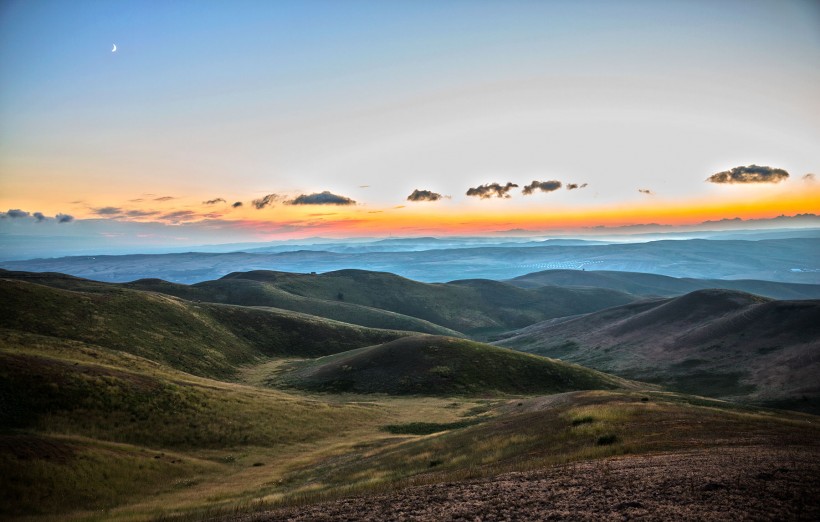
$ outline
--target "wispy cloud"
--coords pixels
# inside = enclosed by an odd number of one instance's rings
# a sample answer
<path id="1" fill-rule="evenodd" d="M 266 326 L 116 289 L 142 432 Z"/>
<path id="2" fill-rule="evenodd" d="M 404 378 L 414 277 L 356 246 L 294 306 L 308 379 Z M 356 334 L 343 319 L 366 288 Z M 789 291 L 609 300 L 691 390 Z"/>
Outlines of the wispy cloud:
<path id="1" fill-rule="evenodd" d="M 160 213 L 159 211 L 134 210 L 133 210 L 126 211 L 125 215 L 129 217 L 147 217 L 156 215 Z"/>
<path id="2" fill-rule="evenodd" d="M 811 173 L 806 173 L 802 178 L 804 182 L 810 183 L 815 182 L 816 178 L 815 174 Z"/>
<path id="3" fill-rule="evenodd" d="M 530 184 L 525 186 L 521 192 L 525 195 L 529 195 L 538 190 L 545 192 L 552 192 L 557 190 L 562 187 L 562 182 L 555 180 L 543 181 L 539 181 L 533 180 Z"/>
<path id="4" fill-rule="evenodd" d="M 517 188 L 519 185 L 509 182 L 503 186 L 498 183 L 492 183 L 478 186 L 478 187 L 469 188 L 466 193 L 467 196 L 473 196 L 482 199 L 489 199 L 493 197 L 502 198 L 510 198 L 509 191 L 513 188 Z"/>
<path id="5" fill-rule="evenodd" d="M 569 183 L 566 185 L 566 189 L 569 190 L 582 189 L 587 187 L 588 183 L 579 184 L 573 183 Z"/>
<path id="6" fill-rule="evenodd" d="M 221 202 L 223 203 L 227 203 L 226 200 L 220 197 L 221 198 L 217 198 L 209 200 L 203 202 L 204 205 L 213 205 Z"/>
<path id="7" fill-rule="evenodd" d="M 438 193 L 427 190 L 420 190 L 416 189 L 406 198 L 408 202 L 409 201 L 417 202 L 422 201 L 437 201 L 445 197 Z"/>
<path id="8" fill-rule="evenodd" d="M 154 201 L 158 201 L 162 202 L 177 199 L 176 197 L 170 196 L 164 196 L 160 197 L 154 198 Z"/>
<path id="9" fill-rule="evenodd" d="M 328 191 L 324 191 L 320 193 L 315 193 L 307 195 L 303 194 L 298 196 L 292 200 L 286 203 L 290 205 L 356 205 L 355 201 L 347 197 L 334 194 Z"/>
<path id="10" fill-rule="evenodd" d="M 262 209 L 272 204 L 282 198 L 277 194 L 273 193 L 265 196 L 261 198 L 252 200 L 251 204 L 258 210 Z M 238 205 L 234 204 L 234 208 Z M 240 204 L 241 207 L 241 201 Z"/>
<path id="11" fill-rule="evenodd" d="M 788 178 L 789 174 L 785 170 L 766 166 L 758 166 L 753 164 L 749 166 L 738 166 L 727 171 L 719 172 L 706 179 L 709 182 L 721 184 L 750 183 L 778 183 Z"/>
<path id="12" fill-rule="evenodd" d="M 98 215 L 103 216 L 113 216 L 120 215 L 124 212 L 122 208 L 110 206 L 103 207 L 91 208 L 92 212 Z"/>
<path id="13" fill-rule="evenodd" d="M 652 190 L 648 189 L 639 189 L 641 188 L 637 189 L 639 193 L 647 195 L 654 195 L 654 193 Z"/>
<path id="14" fill-rule="evenodd" d="M 243 203 L 240 201 L 236 201 L 231 205 L 233 209 L 234 208 L 238 208 L 243 206 Z"/>
<path id="15" fill-rule="evenodd" d="M 172 223 L 178 223 L 182 221 L 190 221 L 197 217 L 197 215 L 195 212 L 188 210 L 180 210 L 161 215 L 159 218 L 163 220 L 168 221 Z"/>

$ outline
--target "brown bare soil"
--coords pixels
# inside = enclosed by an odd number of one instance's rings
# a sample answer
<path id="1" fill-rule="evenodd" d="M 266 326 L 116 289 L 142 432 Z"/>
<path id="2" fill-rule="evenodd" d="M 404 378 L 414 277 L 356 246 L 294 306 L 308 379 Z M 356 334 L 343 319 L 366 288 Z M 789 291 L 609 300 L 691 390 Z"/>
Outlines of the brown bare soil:
<path id="1" fill-rule="evenodd" d="M 618 457 L 559 466 L 537 471 L 509 473 L 487 479 L 413 487 L 387 495 L 352 498 L 295 508 L 281 509 L 233 519 L 238 522 L 359 520 L 364 521 L 496 521 L 531 520 L 819 520 L 820 516 L 820 453 L 817 448 L 789 448 L 736 447 L 650 455 Z"/>

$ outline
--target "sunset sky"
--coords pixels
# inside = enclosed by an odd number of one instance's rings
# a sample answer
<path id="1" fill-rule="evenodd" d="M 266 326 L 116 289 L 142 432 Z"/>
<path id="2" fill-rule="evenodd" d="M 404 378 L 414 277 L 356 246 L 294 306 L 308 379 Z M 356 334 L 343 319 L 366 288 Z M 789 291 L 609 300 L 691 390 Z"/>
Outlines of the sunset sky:
<path id="1" fill-rule="evenodd" d="M 820 3 L 813 1 L 338 1 L 42 1 L 0 2 L 0 237 L 64 237 L 83 245 L 91 238 L 114 237 L 137 248 L 162 243 L 199 244 L 322 236 L 329 237 L 494 234 L 509 230 L 543 232 L 645 223 L 686 224 L 737 217 L 750 219 L 820 212 L 820 114 Z"/>

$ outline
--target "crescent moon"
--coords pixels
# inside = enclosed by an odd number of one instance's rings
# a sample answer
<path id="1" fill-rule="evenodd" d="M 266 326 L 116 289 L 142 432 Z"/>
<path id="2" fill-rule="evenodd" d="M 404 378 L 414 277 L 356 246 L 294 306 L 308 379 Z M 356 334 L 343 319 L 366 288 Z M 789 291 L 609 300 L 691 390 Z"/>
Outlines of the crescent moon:
<path id="1" fill-rule="evenodd" d="M 117 51 L 117 47 L 116 44 L 113 44 L 113 47 L 111 51 L 113 53 Z"/>

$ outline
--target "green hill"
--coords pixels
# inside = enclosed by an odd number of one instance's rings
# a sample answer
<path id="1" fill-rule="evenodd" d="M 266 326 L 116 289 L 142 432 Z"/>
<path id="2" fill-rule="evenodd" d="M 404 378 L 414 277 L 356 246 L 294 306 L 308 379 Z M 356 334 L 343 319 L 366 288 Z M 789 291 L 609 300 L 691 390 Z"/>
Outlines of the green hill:
<path id="1" fill-rule="evenodd" d="M 225 378 L 235 373 L 237 365 L 250 363 L 262 356 L 316 357 L 391 340 L 403 336 L 408 332 L 371 329 L 292 312 L 202 303 L 193 303 L 160 294 L 106 286 L 104 291 L 86 292 L 59 289 L 24 281 L 0 280 L 0 327 L 20 331 L 85 342 L 141 356 L 196 375 Z"/>
<path id="2" fill-rule="evenodd" d="M 660 383 L 683 392 L 813 412 L 820 412 L 820 389 L 816 377 L 820 369 L 820 300 L 776 301 L 746 293 L 727 290 L 700 290 L 679 297 L 638 302 L 585 315 L 543 322 L 506 334 L 498 345 L 561 359 L 629 378 Z"/>
<path id="3" fill-rule="evenodd" d="M 342 270 L 321 274 L 301 274 L 267 271 L 255 271 L 229 274 L 221 279 L 236 283 L 249 280 L 267 284 L 297 296 L 320 299 L 326 302 L 349 303 L 385 310 L 422 319 L 441 326 L 469 334 L 520 327 L 549 318 L 593 311 L 634 301 L 635 297 L 626 293 L 604 289 L 570 289 L 554 287 L 523 289 L 504 283 L 488 280 L 466 280 L 447 283 L 422 283 L 388 273 L 357 270 Z"/>
<path id="4" fill-rule="evenodd" d="M 654 296 L 675 296 L 703 289 L 723 289 L 741 291 L 772 298 L 794 300 L 820 298 L 820 285 L 744 279 L 745 280 L 679 278 L 650 273 L 597 270 L 548 270 L 522 275 L 506 282 L 522 288 L 536 288 L 548 285 L 603 288 L 639 295 Z"/>
<path id="5" fill-rule="evenodd" d="M 490 395 L 500 393 L 523 394 L 552 393 L 588 389 L 612 389 L 632 386 L 629 382 L 577 366 L 545 358 L 521 353 L 467 340 L 436 336 L 411 336 L 375 346 L 362 348 L 294 365 L 294 369 L 273 381 L 304 389 L 329 392 L 384 393 L 396 395 Z"/>

